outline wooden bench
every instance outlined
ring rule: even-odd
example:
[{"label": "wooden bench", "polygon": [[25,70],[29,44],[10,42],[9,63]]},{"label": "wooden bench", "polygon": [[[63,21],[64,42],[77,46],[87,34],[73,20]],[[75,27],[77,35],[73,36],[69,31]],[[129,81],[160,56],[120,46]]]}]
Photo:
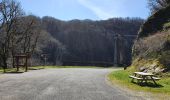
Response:
[{"label": "wooden bench", "polygon": [[142,83],[145,81],[147,84],[147,81],[153,81],[155,84],[156,85],[158,84],[155,82],[161,79],[157,77],[156,78],[154,74],[141,72],[134,72],[133,74],[135,75],[129,75],[130,78],[132,78],[132,82],[133,82],[135,78],[139,84],[139,82]]},{"label": "wooden bench", "polygon": [[[153,79],[157,81],[161,79],[161,78],[156,77],[152,77]],[[146,79],[149,80],[153,80],[150,78]]]},{"label": "wooden bench", "polygon": [[140,80],[141,80],[143,79],[135,76],[130,75],[129,77],[133,79]]}]

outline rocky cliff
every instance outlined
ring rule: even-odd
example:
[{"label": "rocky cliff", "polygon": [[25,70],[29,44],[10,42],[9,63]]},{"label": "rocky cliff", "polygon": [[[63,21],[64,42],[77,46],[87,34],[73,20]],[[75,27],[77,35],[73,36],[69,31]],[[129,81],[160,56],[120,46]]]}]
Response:
[{"label": "rocky cliff", "polygon": [[145,23],[142,26],[139,31],[137,40],[136,41],[133,47],[133,61],[132,65],[136,70],[141,71],[150,72],[154,73],[159,74],[163,72],[167,72],[170,71],[170,6],[167,7],[162,9],[158,11],[149,17]]}]

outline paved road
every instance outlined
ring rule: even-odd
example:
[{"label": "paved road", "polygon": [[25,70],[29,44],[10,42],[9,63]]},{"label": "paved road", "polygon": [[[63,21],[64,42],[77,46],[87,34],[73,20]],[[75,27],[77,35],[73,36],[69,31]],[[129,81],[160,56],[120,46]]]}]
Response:
[{"label": "paved road", "polygon": [[70,68],[68,69],[48,69],[32,71],[20,74],[10,74],[0,75],[0,100],[141,100],[141,98],[133,96],[130,94],[113,86],[109,85],[107,80],[106,79],[106,75],[114,69],[97,69],[83,68],[85,69],[79,68]]}]

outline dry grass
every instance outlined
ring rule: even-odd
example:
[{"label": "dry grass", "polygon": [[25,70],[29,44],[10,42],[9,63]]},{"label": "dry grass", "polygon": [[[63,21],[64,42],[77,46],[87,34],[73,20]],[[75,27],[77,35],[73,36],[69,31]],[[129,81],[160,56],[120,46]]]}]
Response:
[{"label": "dry grass", "polygon": [[170,29],[169,31],[159,32],[156,34],[148,37],[142,38],[136,41],[133,48],[133,64],[131,65],[138,67],[147,66],[147,65],[155,63],[155,62],[159,64],[156,65],[159,65],[161,68],[164,67],[168,69],[170,69],[169,66],[170,68],[170,51],[169,47],[170,43]]},{"label": "dry grass", "polygon": [[169,31],[163,32],[158,32],[157,34],[144,38],[140,39],[136,41],[133,48],[133,52],[134,56],[139,56],[144,57],[148,56],[149,53],[153,52],[157,53],[155,52],[158,52],[163,49],[166,43],[170,41],[170,29]]}]

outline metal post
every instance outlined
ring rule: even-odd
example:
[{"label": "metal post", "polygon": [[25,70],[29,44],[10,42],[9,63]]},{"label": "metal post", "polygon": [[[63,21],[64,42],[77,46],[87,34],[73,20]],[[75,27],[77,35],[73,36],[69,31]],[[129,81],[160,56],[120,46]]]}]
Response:
[{"label": "metal post", "polygon": [[118,54],[117,56],[118,53],[117,48],[118,36],[117,36],[113,39],[115,40],[114,43],[115,41],[114,46],[114,66],[118,66]]},{"label": "metal post", "polygon": [[120,57],[119,59],[119,62],[122,66],[124,63],[124,48],[125,44],[124,46],[124,41],[123,37],[121,37],[119,42],[121,43],[119,43],[120,45],[119,49],[120,47],[119,51],[120,49],[119,53]]}]

